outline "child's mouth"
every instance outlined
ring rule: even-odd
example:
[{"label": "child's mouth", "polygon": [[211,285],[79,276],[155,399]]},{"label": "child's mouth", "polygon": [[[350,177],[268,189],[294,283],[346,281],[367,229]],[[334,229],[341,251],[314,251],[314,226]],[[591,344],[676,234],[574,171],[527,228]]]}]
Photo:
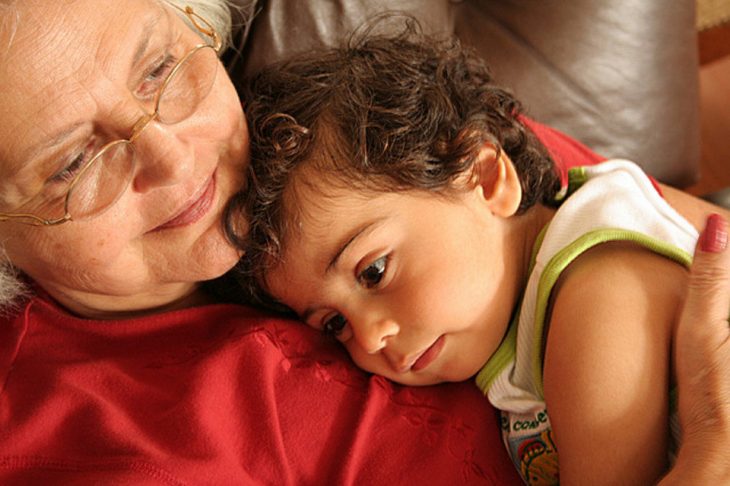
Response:
[{"label": "child's mouth", "polygon": [[421,355],[414,363],[411,368],[411,371],[417,372],[425,368],[433,362],[437,358],[443,347],[446,338],[442,335],[427,349]]}]

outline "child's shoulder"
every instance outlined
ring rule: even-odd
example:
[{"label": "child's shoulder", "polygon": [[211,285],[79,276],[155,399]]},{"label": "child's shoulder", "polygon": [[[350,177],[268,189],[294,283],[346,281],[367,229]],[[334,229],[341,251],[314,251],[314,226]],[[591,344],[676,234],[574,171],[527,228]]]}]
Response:
[{"label": "child's shoulder", "polygon": [[628,240],[599,244],[576,258],[562,274],[553,291],[547,341],[556,340],[562,348],[571,340],[582,345],[592,343],[599,346],[609,340],[617,340],[620,345],[628,336],[651,335],[668,345],[671,337],[672,325],[680,309],[687,283],[688,271],[683,265]]},{"label": "child's shoulder", "polygon": [[683,295],[688,273],[685,266],[644,246],[634,242],[618,240],[599,244],[584,252],[573,261],[561,275],[553,292],[552,302],[553,312],[551,321],[558,317],[566,319],[587,318],[588,314],[578,315],[573,311],[578,310],[592,314],[597,318],[625,315],[630,316],[641,307],[650,307],[655,310],[666,299],[667,308],[677,304],[677,299]]}]

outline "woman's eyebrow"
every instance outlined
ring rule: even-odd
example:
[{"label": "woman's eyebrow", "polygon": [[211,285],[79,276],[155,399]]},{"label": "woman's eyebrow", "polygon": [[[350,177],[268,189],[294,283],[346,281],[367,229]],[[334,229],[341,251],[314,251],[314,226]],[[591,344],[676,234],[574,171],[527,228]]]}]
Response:
[{"label": "woman's eyebrow", "polygon": [[149,22],[144,28],[143,35],[135,50],[132,61],[132,65],[136,65],[142,58],[149,44],[151,36],[151,32],[153,27]]},{"label": "woman's eyebrow", "polygon": [[[142,58],[149,45],[153,32],[161,24],[161,20],[165,12],[161,10],[146,19],[143,24],[138,38],[132,59],[131,67],[137,64]],[[61,145],[77,131],[84,123],[78,122],[62,129],[58,134],[52,136],[35,149],[31,155],[25,160],[32,161],[38,158],[44,153],[49,151]]]},{"label": "woman's eyebrow", "polygon": [[159,24],[164,12],[160,11],[153,17],[148,18],[144,23],[142,29],[132,60],[132,66],[136,65],[142,58],[149,44],[153,32]]},{"label": "woman's eyebrow", "polygon": [[41,143],[26,160],[27,162],[31,162],[41,157],[44,153],[56,148],[56,147],[60,146],[78,130],[85,123],[81,122],[76,122],[71,125],[66,127],[61,131],[55,135]]}]

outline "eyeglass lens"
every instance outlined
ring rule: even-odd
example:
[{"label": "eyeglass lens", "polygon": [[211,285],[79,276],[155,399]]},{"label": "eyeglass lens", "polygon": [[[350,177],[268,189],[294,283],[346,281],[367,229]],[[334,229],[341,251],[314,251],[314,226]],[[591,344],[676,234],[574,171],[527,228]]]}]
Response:
[{"label": "eyeglass lens", "polygon": [[[106,147],[94,163],[87,167],[70,189],[66,210],[75,220],[97,215],[112,206],[125,190],[132,175],[135,161],[135,151],[130,141],[121,140]],[[216,51],[210,46],[199,46],[185,56],[164,85],[160,94],[157,106],[157,118],[161,123],[170,124],[177,123],[191,116],[209,93],[215,79],[218,61]]]}]

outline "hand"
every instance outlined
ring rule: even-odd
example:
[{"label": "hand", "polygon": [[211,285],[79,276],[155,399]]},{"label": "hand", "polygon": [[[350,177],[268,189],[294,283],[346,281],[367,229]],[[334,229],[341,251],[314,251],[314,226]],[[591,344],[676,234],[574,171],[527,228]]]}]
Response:
[{"label": "hand", "polygon": [[675,467],[661,484],[715,484],[730,477],[730,454],[725,450],[730,438],[730,329],[728,319],[730,308],[730,252],[726,249],[728,241],[728,224],[721,216],[714,214],[707,219],[707,224],[698,241],[691,270],[687,295],[675,335],[675,361],[679,394],[678,410],[682,429],[682,442]]}]

